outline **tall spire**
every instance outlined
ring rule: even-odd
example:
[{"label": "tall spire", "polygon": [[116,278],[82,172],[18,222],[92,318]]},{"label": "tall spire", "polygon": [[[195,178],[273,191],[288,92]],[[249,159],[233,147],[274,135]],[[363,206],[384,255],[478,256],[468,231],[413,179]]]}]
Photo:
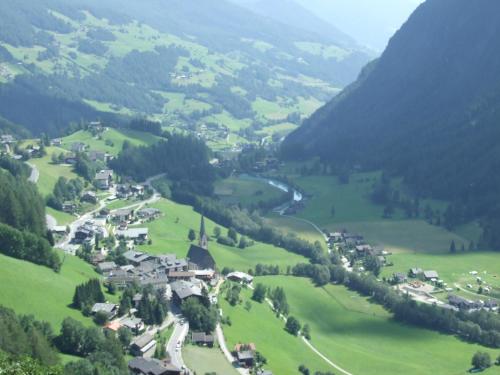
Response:
[{"label": "tall spire", "polygon": [[208,238],[206,233],[205,226],[204,215],[202,215],[201,218],[200,230],[199,237],[199,245],[201,248],[208,249]]}]

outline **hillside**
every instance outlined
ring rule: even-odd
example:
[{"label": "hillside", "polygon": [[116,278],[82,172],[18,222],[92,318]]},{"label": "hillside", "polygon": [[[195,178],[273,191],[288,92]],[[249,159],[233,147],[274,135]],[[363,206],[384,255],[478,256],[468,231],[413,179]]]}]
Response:
[{"label": "hillside", "polygon": [[288,25],[282,24],[225,1],[127,1],[107,0],[103,1],[21,0],[0,3],[0,14],[6,21],[0,32],[0,117],[24,126],[34,133],[46,132],[56,134],[69,123],[98,118],[118,122],[120,117],[144,115],[169,125],[195,132],[206,132],[206,140],[216,144],[226,140],[228,132],[248,140],[260,140],[254,133],[268,127],[290,122],[295,126],[347,84],[353,81],[360,69],[371,57],[340,32],[325,36]]},{"label": "hillside", "polygon": [[[465,0],[429,0],[418,8],[401,30],[394,36],[381,58],[365,68],[359,79],[331,102],[318,111],[298,130],[289,136],[283,146],[284,155],[295,158],[319,156],[338,167],[360,165],[365,170],[384,169],[394,175],[403,176],[418,196],[429,196],[455,202],[452,214],[457,224],[475,217],[497,217],[499,204],[498,187],[500,182],[495,172],[499,157],[498,139],[500,130],[497,123],[500,92],[500,80],[497,73],[500,67],[500,50],[496,41],[500,27],[495,16],[500,10],[500,3],[483,0],[472,3]],[[487,240],[496,246],[499,242],[496,235],[486,233]]]}]

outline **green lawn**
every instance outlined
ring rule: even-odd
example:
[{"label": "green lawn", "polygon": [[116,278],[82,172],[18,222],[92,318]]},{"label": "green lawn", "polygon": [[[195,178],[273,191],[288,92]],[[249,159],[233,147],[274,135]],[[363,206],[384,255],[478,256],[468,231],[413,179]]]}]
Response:
[{"label": "green lawn", "polygon": [[55,331],[58,331],[62,320],[68,316],[88,324],[92,324],[90,319],[84,317],[80,311],[70,308],[74,292],[76,286],[91,278],[100,277],[89,264],[74,256],[65,256],[60,252],[60,256],[65,260],[60,273],[56,273],[48,268],[5,256],[0,254],[1,269],[0,276],[0,304],[14,309],[17,313],[26,314],[33,314],[38,319],[50,322]]},{"label": "green lawn", "polygon": [[230,178],[218,181],[215,186],[215,194],[224,202],[228,204],[241,204],[246,207],[257,204],[261,201],[264,202],[279,198],[283,195],[283,192],[262,181],[248,177],[241,176],[239,177],[230,177]]},{"label": "green lawn", "polygon": [[[450,375],[465,374],[469,368],[472,355],[478,350],[489,351],[493,359],[497,357],[499,351],[493,351],[479,346],[465,343],[452,336],[442,335],[435,332],[403,325],[393,321],[388,313],[379,306],[371,303],[365,298],[349,291],[342,286],[329,285],[324,288],[315,288],[308,279],[282,277],[259,277],[257,281],[273,287],[282,286],[285,290],[290,307],[291,314],[302,322],[310,325],[312,337],[312,344],[331,360],[354,374],[387,375],[412,375],[431,374]],[[319,358],[305,364],[315,370],[315,365],[321,362]],[[486,374],[500,374],[500,367],[490,369]],[[272,352],[267,356],[273,364]]]},{"label": "green lawn", "polygon": [[237,375],[238,373],[233,366],[229,364],[222,352],[217,348],[205,348],[192,345],[188,345],[182,349],[183,358],[185,361],[188,368],[198,374],[203,374],[215,372],[215,373],[223,375]]},{"label": "green lawn", "polygon": [[[110,128],[102,134],[100,139],[93,137],[91,133],[83,130],[78,131],[62,139],[64,148],[70,150],[72,143],[77,142],[85,143],[92,150],[104,151],[116,156],[121,151],[124,141],[129,141],[134,146],[141,146],[153,144],[159,140],[159,138],[149,133],[132,131],[125,129],[118,129]],[[105,144],[107,140],[109,144]]]},{"label": "green lawn", "polygon": [[51,155],[54,153],[58,154],[67,152],[63,149],[55,147],[47,147],[46,149],[47,155],[42,158],[32,159],[29,162],[38,168],[40,175],[37,185],[40,192],[44,197],[52,193],[55,185],[60,176],[69,179],[77,178],[78,177],[72,170],[72,166],[62,165],[56,165],[51,163]]},{"label": "green lawn", "polygon": [[[164,216],[157,220],[146,225],[150,230],[150,234],[153,244],[141,246],[142,250],[155,254],[166,253],[174,253],[181,257],[186,256],[190,243],[187,238],[189,229],[193,229],[198,233],[200,222],[200,215],[193,210],[191,206],[180,205],[168,200],[164,199],[153,205],[163,212]],[[256,244],[243,250],[238,248],[233,248],[221,245],[212,240],[209,244],[209,248],[217,263],[220,270],[225,266],[244,271],[255,267],[257,263],[279,265],[283,270],[289,265],[293,266],[298,263],[307,261],[304,257],[290,253],[281,248],[261,243]],[[210,236],[216,224],[206,219],[206,230]],[[223,235],[227,230],[223,228]]]},{"label": "green lawn", "polygon": [[52,208],[48,207],[46,207],[46,213],[52,216],[56,219],[57,223],[58,226],[70,224],[72,222],[76,220],[76,217],[70,214],[56,210]]},{"label": "green lawn", "polygon": [[276,317],[268,305],[264,303],[260,304],[252,301],[252,307],[249,312],[244,308],[244,302],[250,300],[251,290],[243,290],[241,294],[243,304],[233,307],[223,298],[219,299],[224,315],[229,316],[232,322],[231,326],[224,325],[223,329],[229,349],[233,348],[238,343],[255,343],[257,348],[268,360],[267,367],[275,374],[298,374],[298,367],[302,364],[307,364],[315,370],[326,371],[331,369],[297,337],[293,337],[284,330],[284,322]]},{"label": "green lawn", "polygon": [[284,232],[293,233],[299,237],[312,243],[317,241],[324,245],[324,237],[308,223],[294,217],[281,216],[275,213],[269,213],[266,218],[267,222],[273,227],[280,229]]}]

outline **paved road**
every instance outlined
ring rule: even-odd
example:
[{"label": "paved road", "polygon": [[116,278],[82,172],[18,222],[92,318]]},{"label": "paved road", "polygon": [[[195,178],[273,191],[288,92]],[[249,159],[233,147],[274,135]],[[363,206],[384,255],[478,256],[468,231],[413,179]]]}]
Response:
[{"label": "paved road", "polygon": [[[220,324],[217,324],[216,329],[216,333],[217,339],[219,346],[223,353],[229,363],[230,363],[233,367],[236,360],[233,356],[230,351],[227,347],[224,335],[221,327]],[[239,367],[235,367],[239,374],[244,375],[249,375],[250,373],[248,369],[243,368]]]},{"label": "paved road", "polygon": [[46,221],[47,227],[49,230],[57,226],[57,220],[52,216],[48,214],[46,214]]},{"label": "paved road", "polygon": [[[180,319],[176,316],[174,323],[174,330],[166,346],[166,349],[171,359],[172,364],[180,369],[185,369],[186,367],[183,360],[182,355],[181,349],[185,339],[189,330],[189,325],[187,322],[183,324],[180,323]],[[180,347],[177,348],[178,343],[180,343]]]}]

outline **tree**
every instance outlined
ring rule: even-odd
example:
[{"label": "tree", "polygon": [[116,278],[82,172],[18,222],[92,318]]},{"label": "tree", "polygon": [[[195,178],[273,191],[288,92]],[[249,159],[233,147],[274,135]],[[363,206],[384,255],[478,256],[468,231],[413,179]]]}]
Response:
[{"label": "tree", "polygon": [[302,334],[307,340],[311,340],[310,328],[308,324],[305,324],[302,329]]},{"label": "tree", "polygon": [[474,241],[470,241],[468,249],[469,251],[473,251],[475,250],[475,246]]},{"label": "tree", "polygon": [[216,226],[213,231],[214,237],[216,238],[220,237],[221,233],[221,228],[218,226]]},{"label": "tree", "polygon": [[472,360],[472,365],[473,365],[475,369],[479,369],[483,370],[490,367],[491,365],[491,359],[489,354],[485,352],[476,352],[473,357]]},{"label": "tree", "polygon": [[252,305],[250,301],[246,301],[245,304],[245,309],[248,311],[250,311],[252,307]]},{"label": "tree", "polygon": [[241,236],[240,239],[238,247],[241,249],[244,249],[249,246],[249,244],[248,240],[245,236]]},{"label": "tree", "polygon": [[102,326],[103,326],[107,323],[108,319],[108,314],[102,311],[100,311],[96,313],[94,317],[94,321],[97,325]]},{"label": "tree", "polygon": [[236,243],[238,242],[238,236],[236,230],[233,228],[229,228],[228,230],[227,237],[231,239]]},{"label": "tree", "polygon": [[367,255],[364,261],[364,266],[366,270],[371,271],[372,271],[375,276],[378,276],[380,273],[382,265],[378,257],[374,255]]},{"label": "tree", "polygon": [[457,250],[456,249],[456,245],[454,240],[452,240],[450,246],[450,250],[449,248],[450,253],[454,254],[454,252],[455,254]]},{"label": "tree", "polygon": [[129,328],[125,327],[121,327],[118,331],[118,338],[120,342],[124,348],[127,348],[132,340],[132,333]]},{"label": "tree", "polygon": [[310,375],[310,371],[306,366],[302,364],[303,365],[300,365],[298,369],[301,374],[306,375]]},{"label": "tree", "polygon": [[257,302],[262,303],[264,300],[266,295],[267,289],[263,284],[259,283],[258,283],[255,288],[252,295],[252,299]]},{"label": "tree", "polygon": [[194,230],[192,229],[190,229],[188,234],[188,238],[190,242],[193,242],[196,238],[196,234]]},{"label": "tree", "polygon": [[291,316],[287,319],[286,323],[285,328],[286,331],[295,336],[297,336],[301,328],[300,322],[295,318],[292,316]]},{"label": "tree", "polygon": [[500,366],[500,355],[497,357],[496,364]]}]

